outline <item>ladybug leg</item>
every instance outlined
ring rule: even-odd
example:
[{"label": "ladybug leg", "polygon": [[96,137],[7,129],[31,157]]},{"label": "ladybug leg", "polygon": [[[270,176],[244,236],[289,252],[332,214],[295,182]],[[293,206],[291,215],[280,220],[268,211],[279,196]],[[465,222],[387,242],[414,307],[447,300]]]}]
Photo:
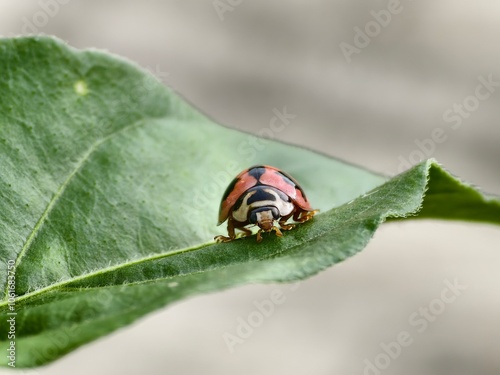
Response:
[{"label": "ladybug leg", "polygon": [[236,229],[238,229],[242,231],[244,233],[239,233],[237,236],[237,238],[246,237],[252,235],[253,233],[249,228],[241,227],[240,227]]},{"label": "ladybug leg", "polygon": [[229,242],[233,240],[229,237],[227,237],[222,235],[218,235],[214,237],[214,239],[216,243]]},{"label": "ladybug leg", "polygon": [[260,229],[257,233],[256,240],[259,244],[262,240],[262,236],[261,235],[262,229]]},{"label": "ladybug leg", "polygon": [[[276,236],[281,237],[283,236],[283,234],[280,229],[276,226],[274,226],[267,232],[271,232],[274,230],[276,234]],[[265,231],[263,229],[259,229],[259,230],[257,233],[256,241],[259,243],[262,241],[262,237],[261,233]]]},{"label": "ladybug leg", "polygon": [[222,242],[228,242],[232,241],[236,238],[234,225],[233,221],[231,217],[229,217],[228,220],[227,230],[229,235],[228,237],[221,235],[216,236],[215,235],[214,240],[219,243]]},{"label": "ladybug leg", "polygon": [[295,225],[293,224],[286,224],[287,220],[295,213],[291,212],[290,214],[286,216],[281,218],[279,221],[280,228],[284,230],[289,230],[293,229]]},{"label": "ladybug leg", "polygon": [[307,221],[311,219],[315,214],[319,212],[319,210],[305,211],[301,210],[303,211],[298,211],[294,213],[293,218],[296,222],[298,222],[302,223]]},{"label": "ladybug leg", "polygon": [[277,226],[273,226],[272,230],[274,230],[276,234],[276,236],[281,237],[283,236],[283,234]]}]

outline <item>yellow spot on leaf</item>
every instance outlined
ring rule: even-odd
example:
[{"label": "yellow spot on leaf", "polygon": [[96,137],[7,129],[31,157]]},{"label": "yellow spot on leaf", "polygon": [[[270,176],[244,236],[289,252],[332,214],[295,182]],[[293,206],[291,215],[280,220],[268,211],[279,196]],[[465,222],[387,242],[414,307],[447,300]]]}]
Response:
[{"label": "yellow spot on leaf", "polygon": [[83,96],[87,95],[89,91],[86,82],[82,80],[78,80],[80,81],[75,82],[74,87],[75,92],[79,95]]}]

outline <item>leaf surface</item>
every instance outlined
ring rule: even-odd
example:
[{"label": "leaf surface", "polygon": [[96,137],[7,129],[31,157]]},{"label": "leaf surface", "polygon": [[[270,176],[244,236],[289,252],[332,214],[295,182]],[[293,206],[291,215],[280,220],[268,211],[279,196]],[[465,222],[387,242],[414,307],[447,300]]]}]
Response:
[{"label": "leaf surface", "polygon": [[[379,225],[387,219],[420,218],[454,219],[500,223],[500,201],[496,198],[487,198],[473,188],[460,182],[430,159],[391,179],[305,149],[255,137],[213,123],[132,63],[100,52],[75,50],[54,39],[36,37],[0,40],[0,198],[0,287],[3,291],[0,306],[3,323],[15,312],[16,367],[30,367],[45,364],[84,344],[126,325],[147,313],[188,296],[256,282],[283,282],[303,279],[353,255],[364,248]],[[219,201],[227,185],[238,172],[254,164],[270,164],[287,171],[300,182],[314,207],[321,209],[321,215],[278,238],[267,234],[260,245],[251,237],[229,243],[215,244],[212,236],[226,232],[223,227],[216,227]],[[9,324],[2,324],[0,330],[0,349],[4,352],[10,347]],[[15,304],[9,303],[9,263],[15,273]],[[0,363],[8,366],[9,359],[3,355]]]}]

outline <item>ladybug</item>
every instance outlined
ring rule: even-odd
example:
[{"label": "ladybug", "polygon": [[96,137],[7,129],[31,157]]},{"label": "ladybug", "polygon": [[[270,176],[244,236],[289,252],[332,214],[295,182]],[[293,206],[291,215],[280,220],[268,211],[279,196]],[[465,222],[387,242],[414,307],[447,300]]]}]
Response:
[{"label": "ladybug", "polygon": [[[257,243],[262,241],[261,232],[270,232],[274,230],[277,236],[283,236],[281,230],[289,230],[293,228],[294,224],[285,224],[292,216],[294,221],[302,223],[311,219],[320,210],[313,210],[303,190],[294,178],[275,167],[264,165],[251,167],[241,172],[228,186],[222,198],[220,206],[218,226],[228,220],[227,228],[228,236],[219,235],[214,238],[217,242],[228,242],[238,238],[234,229],[238,229],[244,233],[237,235],[241,237],[252,235],[252,231],[245,226],[256,225],[260,228],[257,234]],[[279,227],[274,224],[278,220]]]}]

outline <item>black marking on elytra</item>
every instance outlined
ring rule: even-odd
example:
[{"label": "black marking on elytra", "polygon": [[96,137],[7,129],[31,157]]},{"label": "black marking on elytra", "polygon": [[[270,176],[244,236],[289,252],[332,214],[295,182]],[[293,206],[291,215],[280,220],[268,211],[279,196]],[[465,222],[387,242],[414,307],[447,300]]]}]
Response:
[{"label": "black marking on elytra", "polygon": [[304,199],[307,201],[307,198],[304,191],[297,181],[291,176],[286,173],[282,171],[277,171],[282,177],[284,181],[292,186],[293,186],[301,192]]},{"label": "black marking on elytra", "polygon": [[235,186],[239,180],[238,178],[234,178],[229,185],[225,191],[223,196],[222,198],[222,202],[226,200],[226,199],[233,190]]},{"label": "black marking on elytra", "polygon": [[284,172],[276,171],[274,172],[279,175],[281,175],[280,176],[284,182],[292,186],[293,187],[297,186],[297,185],[290,176],[286,175]]},{"label": "black marking on elytra", "polygon": [[265,166],[255,166],[251,168],[250,168],[248,172],[249,175],[253,177],[258,181],[259,181],[261,176],[266,172],[266,170]]}]

